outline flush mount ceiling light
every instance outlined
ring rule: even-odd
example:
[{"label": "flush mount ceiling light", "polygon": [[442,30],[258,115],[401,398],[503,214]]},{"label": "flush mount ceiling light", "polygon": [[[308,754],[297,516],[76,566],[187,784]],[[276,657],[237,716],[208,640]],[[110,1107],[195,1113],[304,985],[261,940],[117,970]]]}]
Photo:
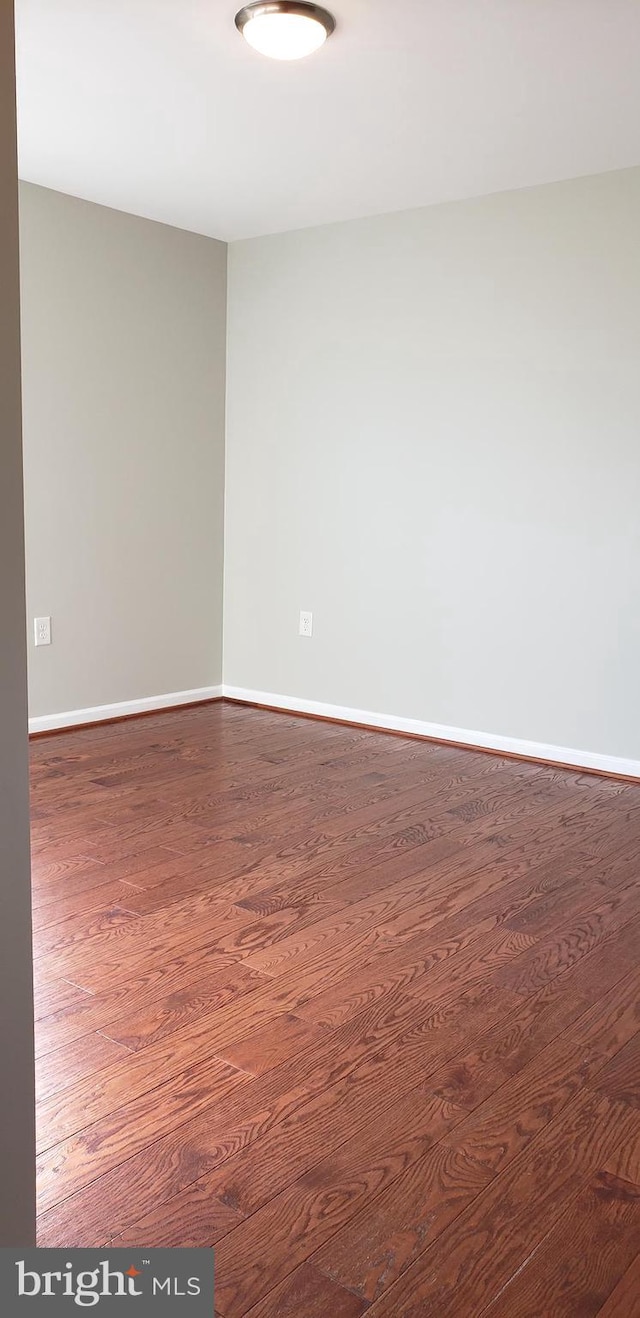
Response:
[{"label": "flush mount ceiling light", "polygon": [[266,0],[245,6],[236,15],[235,22],[238,29],[253,48],[269,57],[282,60],[293,60],[305,57],[320,47],[335,29],[335,20],[330,13],[316,4],[293,0]]}]

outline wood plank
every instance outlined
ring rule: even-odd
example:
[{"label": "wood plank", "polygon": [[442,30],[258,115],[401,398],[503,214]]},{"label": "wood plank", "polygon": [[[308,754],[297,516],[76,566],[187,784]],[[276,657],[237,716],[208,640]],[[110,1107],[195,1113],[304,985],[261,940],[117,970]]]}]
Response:
[{"label": "wood plank", "polygon": [[598,1310],[599,1318],[633,1318],[638,1308],[638,1297],[640,1293],[640,1252],[615,1287],[602,1307]]},{"label": "wood plank", "polygon": [[84,990],[66,980],[56,978],[37,981],[34,987],[34,1016],[36,1021],[43,1020],[62,1011],[67,1011],[79,1005],[85,1006],[91,996]]},{"label": "wood plank", "polygon": [[622,1101],[640,1109],[640,1030],[624,1045],[601,1071],[593,1082],[593,1087],[612,1098]]},{"label": "wood plank", "polygon": [[[167,847],[147,848],[118,860],[110,859],[107,868],[104,860],[96,861],[81,855],[72,861],[56,860],[58,846],[55,840],[49,843],[44,856],[32,857],[32,873],[35,905],[46,905],[61,893],[74,895],[84,890],[90,890],[96,883],[113,882],[130,883],[134,886],[144,888],[150,875],[155,874],[156,868],[183,859]],[[56,805],[57,814],[65,811],[64,801],[60,801],[60,788]]]},{"label": "wood plank", "polygon": [[101,1034],[94,1032],[81,1037],[69,1044],[36,1060],[36,1096],[38,1107],[49,1098],[63,1090],[67,1090],[77,1082],[84,1079],[98,1071],[105,1069],[113,1062],[121,1060],[126,1049]]},{"label": "wood plank", "polygon": [[188,1185],[186,1189],[146,1213],[136,1222],[128,1226],[112,1240],[114,1247],[125,1247],[130,1246],[156,1248],[178,1247],[189,1248],[210,1247],[230,1231],[243,1219],[229,1205],[211,1195],[206,1178],[201,1178]]},{"label": "wood plank", "polygon": [[414,1318],[433,1311],[440,1318],[458,1318],[461,1313],[481,1312],[499,1296],[565,1212],[578,1211],[581,1197],[601,1163],[638,1120],[638,1115],[621,1106],[589,1094],[576,1096],[558,1118],[463,1210],[445,1233],[427,1246],[413,1264],[370,1308],[371,1317]]},{"label": "wood plank", "polygon": [[[233,1000],[209,1016],[200,1017],[180,1031],[138,1052],[125,1054],[106,1071],[74,1085],[72,1089],[41,1104],[40,1115],[43,1138],[53,1145],[108,1115],[132,1099],[144,1095],[162,1082],[169,1081],[197,1063],[217,1058],[216,1050],[237,1032],[239,1004]],[[257,999],[257,994],[248,994],[242,1000],[242,1020],[247,1031],[256,1023],[275,1016],[274,1008]]]},{"label": "wood plank", "polygon": [[462,1124],[457,1134],[457,1147],[463,1147],[468,1156],[481,1162],[495,1173],[504,1167],[533,1140],[598,1073],[636,1031],[640,1014],[636,976],[629,976],[620,990],[616,988],[579,1017],[575,1025],[564,1031],[538,1053],[533,1060],[483,1102]]},{"label": "wood plank", "polygon": [[[417,1027],[413,1004],[392,994],[388,1003],[375,1003],[331,1038],[259,1077],[237,1096],[232,1095],[210,1113],[186,1123],[180,1130],[156,1141],[152,1149],[132,1157],[100,1180],[98,1195],[90,1187],[40,1216],[40,1236],[42,1245],[62,1239],[82,1245],[100,1243],[105,1233],[105,1205],[109,1205],[110,1225],[115,1233],[136,1220],[148,1207],[151,1184],[157,1204],[179,1192],[193,1180],[208,1175],[223,1162],[278,1127],[284,1130],[291,1114],[303,1112],[314,1096],[323,1096],[313,1109],[319,1121],[311,1127],[311,1137],[325,1142],[337,1131],[333,1102],[338,1095],[369,1094],[362,1114],[357,1109],[345,1119],[358,1121],[376,1109],[369,1106],[377,1100],[378,1085],[391,1075],[398,1095],[419,1085],[424,1071],[425,1042],[440,1035],[440,1052],[434,1053],[433,1066],[455,1046],[462,1017],[469,1018],[469,1003],[457,1004],[458,1010],[434,1015],[425,1005],[423,1027]],[[300,1147],[287,1133],[285,1168],[297,1169],[297,1157],[308,1158],[308,1130]],[[265,1183],[268,1189],[273,1171],[263,1161],[259,1179],[252,1164],[253,1194]],[[96,1086],[97,1110],[114,1108],[113,1097],[103,1097],[103,1086]],[[475,1005],[478,1022],[487,1020],[488,1003],[479,998]],[[67,1104],[59,1110],[61,1127],[70,1121]],[[491,994],[492,1011],[505,1010],[495,992]],[[79,1125],[88,1120],[84,1103]],[[149,1084],[147,1071],[139,1084]]]},{"label": "wood plank", "polygon": [[[33,912],[34,952],[39,955],[44,951],[50,950],[52,943],[55,950],[59,936],[73,928],[85,929],[86,915],[94,910],[119,908],[134,911],[131,903],[137,893],[143,891],[136,889],[133,885],[110,881],[77,893],[59,894],[55,900],[47,904],[36,907]],[[76,924],[74,917],[83,917]]]},{"label": "wood plank", "polygon": [[308,1051],[323,1039],[324,1031],[319,1027],[315,1027],[290,1014],[282,1014],[276,1016],[267,1023],[249,1031],[243,1038],[231,1041],[218,1049],[219,1055],[239,1069],[256,1076],[272,1069],[296,1054],[301,1050]]},{"label": "wood plank", "polygon": [[440,1142],[422,1158],[399,1175],[391,1184],[313,1255],[314,1265],[330,1278],[370,1303],[381,1295],[413,1262],[429,1242],[435,1240],[488,1183],[490,1175],[482,1165]]},{"label": "wood plank", "polygon": [[[34,933],[33,944],[34,960],[47,957],[58,973],[64,978],[66,967],[70,964],[65,954],[74,948],[83,948],[95,939],[99,939],[104,943],[112,943],[124,937],[125,932],[135,921],[135,915],[123,905],[115,905],[90,910],[64,919]],[[120,891],[133,893],[135,889],[122,887]]]},{"label": "wood plank", "polygon": [[[576,1314],[604,1312],[602,1307],[640,1249],[640,1188],[601,1171],[550,1231],[534,1254],[485,1312],[488,1318],[513,1318],[514,1314],[536,1318],[544,1311],[553,1313],[554,1318],[572,1318]],[[636,1309],[640,1300],[640,1292],[636,1292],[635,1301]]]},{"label": "wood plank", "polygon": [[212,1013],[265,984],[265,979],[256,972],[247,971],[243,966],[231,963],[193,980],[165,994],[157,991],[138,1001],[136,1008],[122,1013],[122,1001],[118,1013],[115,1005],[103,1011],[104,1022],[101,1032],[134,1052],[159,1042],[191,1022]]},{"label": "wood plank", "polygon": [[[124,1103],[117,1113],[105,1117],[69,1139],[45,1150],[37,1159],[38,1202],[41,1212],[99,1178],[126,1158],[132,1157],[168,1131],[174,1131],[189,1120],[206,1111],[249,1081],[248,1076],[225,1064],[208,1059],[203,1063],[186,1068],[177,1076],[142,1093],[139,1097]],[[148,1191],[153,1194],[153,1186],[150,1182]]]},{"label": "wood plank", "polygon": [[[287,1114],[303,1105],[309,1095],[301,1085],[284,1093],[249,1091],[241,1099],[233,1094],[211,1104],[204,1114],[158,1138],[157,1133],[145,1148],[115,1165],[112,1169],[67,1198],[62,1198],[51,1208],[40,1212],[38,1224],[38,1242],[42,1247],[64,1243],[80,1247],[99,1246],[107,1239],[134,1224],[148,1211],[150,1203],[163,1202],[179,1193],[245,1145],[263,1134]],[[82,1139],[79,1151],[87,1153],[86,1166],[90,1168],[90,1152]],[[57,1192],[64,1196],[67,1186],[61,1180]],[[249,1085],[258,1086],[261,1080],[253,1080]],[[73,1168],[75,1160],[72,1156],[68,1164]],[[115,1124],[118,1116],[116,1112],[111,1119]]]},{"label": "wood plank", "polygon": [[624,1143],[619,1145],[611,1156],[603,1165],[603,1169],[608,1171],[617,1178],[630,1182],[635,1185],[640,1186],[640,1132],[637,1138],[632,1136]]},{"label": "wood plank", "polygon": [[314,1168],[249,1216],[218,1243],[216,1251],[216,1301],[222,1312],[234,1318],[247,1312],[351,1218],[365,1199],[373,1198],[408,1167],[437,1139],[441,1131],[462,1115],[439,1101],[413,1095],[403,1104],[397,1133],[394,1120],[372,1124],[360,1138],[347,1140],[336,1154],[318,1163]]},{"label": "wood plank", "polygon": [[303,1318],[325,1318],[330,1315],[334,1318],[360,1318],[368,1306],[357,1297],[347,1292],[324,1277],[310,1263],[305,1263],[274,1289],[250,1311],[250,1318]]},{"label": "wood plank", "polygon": [[640,891],[636,883],[630,883],[628,887],[611,893],[572,922],[562,927],[540,946],[535,946],[511,965],[503,968],[496,982],[517,992],[530,993],[562,974],[604,940],[608,934],[640,913]]}]

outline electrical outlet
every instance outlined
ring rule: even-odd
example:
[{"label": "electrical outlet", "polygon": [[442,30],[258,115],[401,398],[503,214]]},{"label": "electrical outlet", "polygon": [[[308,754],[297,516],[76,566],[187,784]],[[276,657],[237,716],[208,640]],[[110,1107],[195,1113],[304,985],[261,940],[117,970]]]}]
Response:
[{"label": "electrical outlet", "polygon": [[312,637],[313,617],[312,612],[306,611],[300,611],[299,632],[300,636],[308,637]]},{"label": "electrical outlet", "polygon": [[40,617],[34,619],[35,646],[51,645],[51,617]]}]

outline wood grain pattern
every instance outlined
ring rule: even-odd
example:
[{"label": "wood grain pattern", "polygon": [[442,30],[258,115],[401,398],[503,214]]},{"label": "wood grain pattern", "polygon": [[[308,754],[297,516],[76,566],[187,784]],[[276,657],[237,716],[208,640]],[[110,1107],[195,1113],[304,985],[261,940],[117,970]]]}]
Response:
[{"label": "wood grain pattern", "polygon": [[208,1060],[200,1065],[185,1069],[165,1083],[150,1089],[90,1126],[40,1153],[37,1162],[39,1208],[43,1210],[93,1181],[149,1145],[153,1139],[176,1129],[219,1103],[221,1099],[248,1080],[247,1076],[220,1062]]},{"label": "wood grain pattern", "polygon": [[637,1029],[640,1018],[637,977],[632,976],[577,1019],[575,1024],[538,1052],[534,1059],[472,1112],[460,1127],[456,1139],[467,1153],[496,1172],[502,1169],[536,1137],[590,1081],[597,1080],[598,1074]]},{"label": "wood grain pattern", "polygon": [[607,1300],[598,1312],[602,1318],[634,1318],[638,1311],[638,1298],[640,1294],[640,1252],[612,1291]]},{"label": "wood grain pattern", "polygon": [[324,1277],[311,1264],[305,1263],[279,1285],[270,1291],[266,1297],[250,1310],[251,1318],[303,1318],[325,1318],[330,1315],[334,1318],[360,1318],[368,1306],[356,1296],[347,1292]]},{"label": "wood grain pattern", "polygon": [[491,1173],[464,1155],[440,1142],[427,1154],[394,1179],[390,1186],[365,1207],[349,1225],[335,1236],[314,1255],[314,1264],[329,1277],[370,1302],[379,1297],[411,1264],[430,1242],[436,1239],[465,1207],[472,1202],[489,1181]]},{"label": "wood grain pattern", "polygon": [[580,1198],[600,1163],[633,1125],[633,1115],[589,1094],[577,1096],[558,1120],[486,1187],[450,1226],[448,1231],[425,1249],[414,1264],[369,1309],[373,1317],[392,1314],[394,1318],[415,1318],[430,1311],[447,1318],[480,1311],[499,1294],[551,1231],[558,1231],[558,1221],[566,1210],[579,1211]]},{"label": "wood grain pattern", "polygon": [[276,1285],[313,1251],[350,1220],[363,1200],[374,1198],[462,1115],[452,1106],[415,1094],[400,1109],[398,1125],[399,1132],[394,1138],[387,1129],[371,1121],[358,1140],[346,1140],[336,1153],[323,1160],[260,1208],[247,1212],[246,1220],[220,1242],[217,1250],[218,1268],[217,1303],[224,1314],[243,1314],[267,1289]]},{"label": "wood grain pattern", "polygon": [[487,1318],[538,1317],[545,1309],[557,1318],[571,1318],[576,1314],[597,1313],[640,1248],[640,1187],[618,1179],[605,1172],[600,1172],[567,1211],[524,1267],[486,1311]]},{"label": "wood grain pattern", "polygon": [[98,1032],[93,1032],[79,1038],[57,1050],[44,1055],[39,1059],[37,1073],[37,1091],[36,1096],[38,1105],[88,1076],[107,1068],[112,1063],[121,1060],[126,1049]]},{"label": "wood grain pattern", "polygon": [[638,1318],[640,1234],[640,790],[635,786],[560,769],[222,702],[39,739],[32,747],[34,933],[38,1067],[39,1237],[40,1245],[216,1246],[218,1318],[361,1318],[459,1317],[522,1318],[601,1314],[606,1318]]},{"label": "wood grain pattern", "polygon": [[595,1083],[599,1091],[640,1109],[640,1032],[635,1034],[601,1071]]}]

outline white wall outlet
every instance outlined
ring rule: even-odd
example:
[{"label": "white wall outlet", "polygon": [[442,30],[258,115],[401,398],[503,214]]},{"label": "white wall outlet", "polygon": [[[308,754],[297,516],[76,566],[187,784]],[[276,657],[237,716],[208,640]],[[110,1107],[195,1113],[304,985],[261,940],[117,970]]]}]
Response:
[{"label": "white wall outlet", "polygon": [[40,617],[34,619],[35,646],[51,645],[51,617]]},{"label": "white wall outlet", "polygon": [[300,611],[299,632],[300,636],[308,637],[312,637],[313,617],[312,611]]}]

